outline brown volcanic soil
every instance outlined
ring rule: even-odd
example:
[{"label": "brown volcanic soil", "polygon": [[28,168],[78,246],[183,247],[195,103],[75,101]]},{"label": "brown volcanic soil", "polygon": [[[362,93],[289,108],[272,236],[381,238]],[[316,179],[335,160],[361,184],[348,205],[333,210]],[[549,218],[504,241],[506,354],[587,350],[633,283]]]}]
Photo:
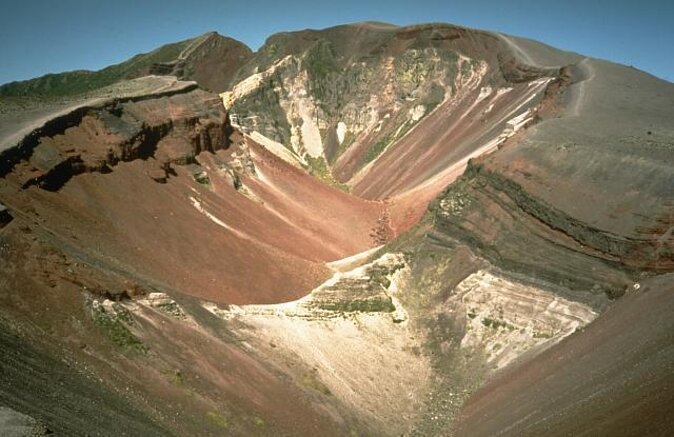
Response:
[{"label": "brown volcanic soil", "polygon": [[[374,243],[379,243],[377,231],[381,228],[386,229],[387,223],[382,223],[379,219],[385,216],[385,205],[381,202],[368,201],[329,186],[314,178],[308,177],[305,172],[287,164],[262,147],[248,139],[247,143],[250,147],[259,177],[248,177],[244,183],[263,200],[265,208],[281,215],[286,228],[289,224],[293,228],[281,234],[285,240],[284,247],[289,251],[308,259],[319,261],[331,261],[346,257],[373,247]],[[284,228],[283,224],[279,224],[280,228]]]},{"label": "brown volcanic soil", "polygon": [[[265,302],[300,297],[315,283],[325,277],[324,268],[310,261],[306,261],[256,240],[251,240],[226,231],[197,211],[190,202],[191,188],[196,188],[196,184],[183,175],[184,183],[174,180],[167,184],[158,184],[150,179],[142,162],[121,164],[109,175],[89,174],[76,178],[56,194],[36,191],[29,194],[36,213],[42,219],[47,220],[52,231],[83,251],[85,257],[92,257],[117,266],[134,275],[139,275],[178,290],[207,299],[225,303]],[[236,201],[222,206],[233,215],[232,226],[252,217],[245,209],[237,209]],[[172,205],[170,210],[165,209],[167,202]],[[131,202],[128,193],[134,193]],[[14,209],[17,203],[9,202]],[[255,222],[251,220],[251,231]]]},{"label": "brown volcanic soil", "polygon": [[[46,99],[40,98],[8,99],[0,105],[0,153],[17,145],[34,130],[41,128],[49,121],[64,116],[80,108],[90,106],[100,106],[118,99],[124,100],[141,98],[154,95],[179,93],[195,87],[194,83],[177,80],[173,77],[155,77],[149,76],[112,85],[90,93],[71,98]],[[3,159],[0,169],[7,165]]]},{"label": "brown volcanic soil", "polygon": [[590,436],[670,435],[674,426],[674,417],[671,413],[674,400],[674,362],[670,359],[674,354],[674,299],[674,275],[668,274],[645,281],[638,290],[629,293],[617,302],[596,321],[577,334],[525,364],[508,369],[470,398],[460,419],[457,434],[469,436],[498,436],[503,435],[536,436],[545,435],[549,436],[586,435]]}]

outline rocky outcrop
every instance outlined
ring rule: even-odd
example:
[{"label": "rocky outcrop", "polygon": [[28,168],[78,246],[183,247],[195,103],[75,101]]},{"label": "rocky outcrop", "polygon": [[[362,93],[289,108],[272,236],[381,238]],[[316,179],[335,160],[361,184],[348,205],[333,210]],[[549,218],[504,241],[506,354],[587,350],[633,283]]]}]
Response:
[{"label": "rocky outcrop", "polygon": [[607,259],[618,261],[632,268],[660,270],[666,271],[674,268],[674,245],[660,244],[657,238],[648,238],[636,239],[602,230],[581,221],[551,206],[529,194],[515,182],[504,177],[495,172],[485,171],[483,166],[478,165],[469,166],[465,176],[469,178],[474,177],[482,178],[489,186],[497,187],[515,203],[523,211],[551,228],[559,231],[575,240],[582,246],[595,249],[602,253]]},{"label": "rocky outcrop", "polygon": [[138,301],[140,304],[144,304],[156,309],[161,312],[171,317],[181,320],[185,320],[187,317],[178,303],[165,293],[158,292],[148,293],[146,298]]},{"label": "rocky outcrop", "polygon": [[654,271],[671,269],[671,248],[662,247],[659,237],[638,239],[612,233],[583,222],[559,210],[530,194],[515,182],[485,168],[479,164],[471,164],[461,180],[446,190],[436,203],[436,237],[440,240],[447,237],[469,244],[494,263],[502,267],[582,290],[603,291],[612,297],[618,297],[637,280],[636,272],[640,270]]},{"label": "rocky outcrop", "polygon": [[[24,139],[17,147],[7,150],[4,154],[6,178],[25,187],[36,185],[48,190],[57,190],[75,175],[87,172],[111,172],[118,163],[153,158],[157,165],[152,178],[162,180],[171,172],[171,166],[193,163],[196,155],[203,151],[213,152],[228,147],[231,130],[225,113],[216,97],[202,91],[186,89],[179,93],[164,96],[160,94],[107,103],[100,106],[85,106],[65,115],[56,117]],[[177,112],[171,108],[180,108]]]},{"label": "rocky outcrop", "polygon": [[465,309],[466,325],[466,332],[460,343],[462,348],[478,348],[485,352],[486,362],[498,369],[503,368],[525,353],[539,353],[592,322],[598,314],[587,305],[560,297],[549,291],[512,281],[485,271],[478,271],[461,282],[454,290],[452,299],[460,301],[459,307]]},{"label": "rocky outcrop", "polygon": [[614,304],[612,308],[579,332],[530,361],[511,366],[473,395],[463,410],[456,432],[460,436],[527,435],[668,435],[674,425],[669,413],[674,394],[672,387],[672,362],[673,346],[671,335],[674,325],[671,315],[674,307],[671,297],[673,276],[669,274],[645,280],[638,290],[633,290]]},{"label": "rocky outcrop", "polygon": [[337,318],[353,318],[361,314],[380,314],[384,317],[390,316],[392,321],[396,323],[405,321],[404,309],[399,306],[394,295],[398,290],[399,271],[407,267],[401,254],[393,254],[387,253],[373,261],[344,272],[336,271],[333,276],[302,299],[284,304],[264,305],[230,306],[226,309],[221,309],[216,305],[206,304],[207,309],[222,318],[231,319],[243,315],[261,315],[291,317],[312,320],[327,320]]},{"label": "rocky outcrop", "polygon": [[[575,289],[597,292],[603,291],[614,297],[620,296],[633,281],[623,271],[623,267],[616,257],[602,254],[598,249],[575,240],[550,223],[543,220],[544,216],[532,215],[532,211],[543,211],[545,207],[519,191],[508,192],[508,187],[514,188],[510,183],[500,185],[486,175],[472,170],[441,195],[436,204],[435,225],[431,237],[440,242],[450,240],[468,245],[493,263],[504,269],[539,278]],[[527,205],[519,204],[517,200],[528,201]],[[554,212],[547,212],[554,217]]]}]

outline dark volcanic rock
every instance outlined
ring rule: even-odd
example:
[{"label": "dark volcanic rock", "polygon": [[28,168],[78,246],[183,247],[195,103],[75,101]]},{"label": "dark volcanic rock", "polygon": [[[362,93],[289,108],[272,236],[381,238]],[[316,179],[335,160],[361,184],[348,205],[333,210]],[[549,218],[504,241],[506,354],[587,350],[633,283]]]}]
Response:
[{"label": "dark volcanic rock", "polygon": [[13,220],[13,218],[9,212],[9,211],[4,205],[0,204],[0,227],[4,226]]}]

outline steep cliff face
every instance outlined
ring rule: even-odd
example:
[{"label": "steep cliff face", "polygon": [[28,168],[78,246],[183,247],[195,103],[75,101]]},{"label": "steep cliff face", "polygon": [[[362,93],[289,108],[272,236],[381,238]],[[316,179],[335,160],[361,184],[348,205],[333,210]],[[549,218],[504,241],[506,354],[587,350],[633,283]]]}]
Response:
[{"label": "steep cliff face", "polygon": [[126,100],[119,100],[97,107],[84,106],[64,115],[54,118],[23,141],[21,148],[27,159],[21,159],[21,155],[7,151],[3,172],[10,183],[15,183],[25,188],[34,184],[51,191],[56,191],[77,174],[88,172],[110,173],[118,163],[152,158],[158,168],[154,173],[160,179],[165,180],[168,175],[159,171],[171,171],[171,164],[194,164],[196,155],[204,151],[213,152],[229,148],[229,137],[232,133],[218,100],[200,90],[194,90],[164,97],[154,95],[144,98],[130,98]]},{"label": "steep cliff face", "polygon": [[464,175],[438,198],[436,205],[436,222],[432,236],[451,245],[460,242],[471,246],[487,259],[507,269],[530,276],[543,279],[575,289],[607,294],[612,297],[618,297],[637,280],[637,270],[628,264],[626,245],[631,243],[622,237],[610,234],[581,222],[531,196],[513,182],[486,171],[478,165],[472,164]]},{"label": "steep cliff face", "polygon": [[[236,94],[228,97],[239,124],[250,130],[254,130],[291,148],[298,154],[326,160],[333,163],[355,143],[369,136],[368,145],[380,142],[375,147],[358,150],[356,167],[344,171],[339,180],[347,181],[359,167],[375,159],[392,140],[403,135],[410,127],[444,100],[446,94],[459,87],[473,75],[479,74],[480,64],[467,58],[461,59],[457,53],[446,48],[391,48],[395,36],[383,34],[380,46],[361,52],[337,44],[336,40],[345,35],[324,35],[317,32],[301,48],[286,56],[262,73],[265,78],[249,89],[235,89]],[[261,51],[279,50],[278,45],[284,43],[272,38]]]}]

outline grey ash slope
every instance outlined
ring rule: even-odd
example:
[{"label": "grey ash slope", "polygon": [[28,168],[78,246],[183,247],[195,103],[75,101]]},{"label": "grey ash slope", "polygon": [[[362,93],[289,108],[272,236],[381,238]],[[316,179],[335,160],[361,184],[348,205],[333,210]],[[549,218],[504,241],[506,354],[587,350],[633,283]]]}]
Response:
[{"label": "grey ash slope", "polygon": [[[531,195],[554,208],[602,232],[602,237],[594,240],[568,228],[571,235],[586,244],[594,246],[627,265],[659,271],[671,270],[674,265],[671,231],[673,226],[674,191],[671,186],[674,176],[674,85],[634,69],[600,60],[585,58],[569,67],[570,84],[562,100],[563,109],[557,117],[543,121],[528,129],[524,138],[515,146],[504,149],[484,162],[485,167],[502,175],[523,187]],[[539,51],[530,49],[531,56],[536,62]],[[566,55],[560,61],[566,62]]]},{"label": "grey ash slope", "polygon": [[[564,102],[565,109],[559,118],[539,124],[529,131],[526,140],[504,159],[516,160],[521,156],[534,157],[542,171],[551,171],[549,180],[574,180],[574,197],[567,196],[557,200],[563,209],[573,211],[573,215],[589,223],[600,223],[609,231],[635,238],[639,238],[638,228],[646,229],[655,225],[654,221],[672,209],[670,203],[673,199],[671,170],[674,165],[674,84],[629,67],[591,58],[584,58],[573,63],[572,82]],[[601,198],[583,199],[583,186],[602,192]],[[537,63],[551,60],[538,57],[540,51],[526,49]],[[617,211],[629,204],[633,212],[631,218]],[[533,194],[545,197],[543,187],[531,187]],[[549,146],[557,142],[557,151]],[[562,151],[565,146],[573,151]]]},{"label": "grey ash slope", "polygon": [[[0,405],[8,405],[38,420],[42,427],[37,434],[16,434],[21,435],[110,435],[113,429],[117,435],[137,435],[158,436],[167,434],[167,430],[159,427],[142,413],[132,406],[119,394],[102,385],[92,375],[83,373],[81,369],[73,369],[13,333],[4,323],[0,323],[0,342],[3,352],[0,364]],[[0,422],[0,435],[11,430],[10,423]]]},{"label": "grey ash slope", "polygon": [[[610,264],[628,273],[638,285],[624,284],[627,293],[585,330],[531,361],[512,366],[470,398],[459,421],[458,435],[668,435],[672,433],[671,404],[674,394],[674,339],[671,326],[674,283],[670,274],[674,265],[674,85],[631,68],[600,60],[555,53],[530,41],[509,37],[521,60],[540,65],[567,65],[570,83],[561,100],[563,108],[557,117],[546,119],[529,128],[521,141],[475,163],[475,170],[464,176],[464,184],[482,180],[478,188],[467,188],[467,193],[492,193],[482,199],[480,211],[498,203],[502,209],[507,203],[492,201],[500,196],[518,206],[509,211],[523,210],[580,245],[598,250],[575,267],[566,280],[587,291],[593,283],[581,284],[584,276],[620,287],[604,270]],[[499,241],[490,259],[517,266],[514,270],[540,277],[568,260],[538,250],[536,232],[518,236],[529,250],[516,249],[516,243]],[[464,241],[485,240],[486,230],[475,229]],[[624,292],[616,288],[614,297]]]}]

